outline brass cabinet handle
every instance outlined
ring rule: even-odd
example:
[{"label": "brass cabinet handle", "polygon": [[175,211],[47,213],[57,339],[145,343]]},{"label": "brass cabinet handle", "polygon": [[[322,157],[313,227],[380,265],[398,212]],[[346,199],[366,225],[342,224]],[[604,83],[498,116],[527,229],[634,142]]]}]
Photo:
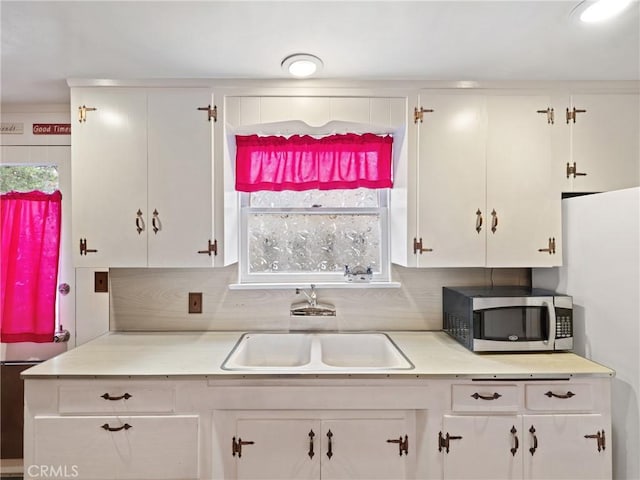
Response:
[{"label": "brass cabinet handle", "polygon": [[132,395],[128,393],[124,393],[123,395],[119,396],[113,396],[113,397],[108,393],[106,393],[100,396],[100,397],[106,400],[114,401],[123,400],[127,400],[132,397]]},{"label": "brass cabinet handle", "polygon": [[532,425],[529,430],[532,436],[533,440],[533,445],[529,450],[532,456],[533,456],[538,447],[538,440],[536,435],[535,434],[536,431],[533,425]]},{"label": "brass cabinet handle", "polygon": [[210,239],[208,241],[208,248],[205,250],[201,250],[196,253],[201,254],[208,254],[210,257],[213,252],[213,256],[217,256],[218,251],[217,240],[216,240],[212,243]]},{"label": "brass cabinet handle", "polygon": [[544,394],[545,395],[550,398],[568,399],[576,395],[572,392],[568,390],[566,394],[558,394],[551,392],[553,391],[549,391]]},{"label": "brass cabinet handle", "polygon": [[482,395],[477,392],[473,394],[472,393],[471,397],[477,400],[479,399],[486,400],[496,400],[502,396],[499,393],[495,392],[490,396],[486,396]]},{"label": "brass cabinet handle", "polygon": [[115,432],[123,430],[127,430],[133,427],[130,424],[126,423],[123,425],[119,427],[110,427],[108,423],[101,425],[101,429],[102,427],[103,429],[111,432]]},{"label": "brass cabinet handle", "polygon": [[584,438],[595,439],[597,440],[597,452],[604,451],[606,447],[605,432],[603,429],[602,431],[598,431],[596,434],[586,435],[585,434]]},{"label": "brass cabinet handle", "polygon": [[547,252],[551,255],[556,253],[556,244],[555,237],[549,237],[548,242],[548,246],[549,247],[545,248],[538,249],[538,252]]},{"label": "brass cabinet handle", "polygon": [[440,452],[444,449],[447,454],[449,453],[450,445],[450,440],[459,440],[463,438],[462,436],[452,436],[447,432],[445,436],[442,435],[442,432],[439,432],[438,437],[438,451]]},{"label": "brass cabinet handle", "polygon": [[87,253],[96,253],[99,251],[96,249],[88,249],[87,246],[87,242],[86,238],[81,238],[80,241],[80,255],[87,255]]},{"label": "brass cabinet handle", "polygon": [[482,213],[480,209],[477,209],[476,214],[477,218],[476,219],[476,224],[475,229],[479,235],[480,231],[481,233],[483,222]]},{"label": "brass cabinet handle", "polygon": [[399,450],[399,454],[401,457],[404,453],[404,455],[408,455],[408,437],[406,434],[403,439],[401,435],[398,439],[389,439],[385,442],[389,443],[393,443],[398,444]]},{"label": "brass cabinet handle", "polygon": [[160,230],[161,224],[159,218],[159,214],[157,210],[158,209],[154,209],[152,219],[152,228],[155,235]]},{"label": "brass cabinet handle", "polygon": [[253,441],[243,441],[239,436],[236,442],[236,438],[235,435],[232,439],[232,456],[236,457],[236,453],[240,459],[242,455],[242,446],[245,445],[252,445],[256,443]]},{"label": "brass cabinet handle", "polygon": [[137,233],[140,234],[145,230],[145,226],[142,212],[139,208],[136,213],[136,217],[135,221]]},{"label": "brass cabinet handle", "polygon": [[512,456],[515,456],[519,447],[519,442],[517,434],[517,429],[516,429],[514,425],[510,431],[514,439],[515,445],[510,450]]},{"label": "brass cabinet handle", "polygon": [[312,459],[314,455],[314,441],[315,433],[311,429],[308,435],[309,437],[309,446],[308,457]]},{"label": "brass cabinet handle", "polygon": [[328,441],[327,456],[330,460],[333,455],[332,448],[332,440],[333,434],[330,429],[327,433]]},{"label": "brass cabinet handle", "polygon": [[97,109],[93,107],[86,107],[86,105],[83,105],[78,107],[78,119],[80,123],[82,123],[86,122],[86,113],[89,111],[96,111]]},{"label": "brass cabinet handle", "polygon": [[424,252],[432,252],[433,250],[434,249],[428,248],[423,248],[423,242],[421,237],[419,241],[415,238],[414,238],[414,244],[413,242],[414,248],[414,254],[420,253],[421,254]]},{"label": "brass cabinet handle", "polygon": [[491,213],[492,218],[492,222],[491,231],[495,234],[498,224],[498,218],[497,213],[494,208]]}]

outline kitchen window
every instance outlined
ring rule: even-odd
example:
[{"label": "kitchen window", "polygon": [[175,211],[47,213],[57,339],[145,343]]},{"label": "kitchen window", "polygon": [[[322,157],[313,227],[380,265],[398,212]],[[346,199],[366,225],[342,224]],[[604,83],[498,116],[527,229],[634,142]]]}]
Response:
[{"label": "kitchen window", "polygon": [[392,185],[392,136],[343,134],[317,138],[308,135],[278,136],[236,136],[237,149],[235,179],[240,201],[240,216],[239,275],[241,284],[275,284],[388,282],[390,274],[389,237],[389,190]]},{"label": "kitchen window", "polygon": [[268,191],[241,193],[241,224],[240,283],[302,283],[347,282],[349,277],[345,276],[345,270],[365,272],[365,277],[375,281],[389,281],[388,189],[359,189],[349,190],[317,190],[272,192]]}]

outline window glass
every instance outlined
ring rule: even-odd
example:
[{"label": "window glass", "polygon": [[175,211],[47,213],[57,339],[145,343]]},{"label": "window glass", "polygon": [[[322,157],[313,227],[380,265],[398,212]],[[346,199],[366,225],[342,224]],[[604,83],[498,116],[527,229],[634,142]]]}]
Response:
[{"label": "window glass", "polygon": [[54,165],[35,166],[15,165],[2,165],[0,168],[0,193],[6,193],[12,191],[24,192],[38,190],[47,193],[51,193],[59,188],[58,179],[58,168]]},{"label": "window glass", "polygon": [[333,190],[284,191],[280,192],[264,191],[242,194],[242,217],[240,267],[241,282],[251,283],[256,282],[261,283],[297,281],[304,277],[304,281],[327,282],[345,281],[344,272],[347,265],[351,271],[371,269],[374,280],[389,281],[389,249],[387,220],[388,190],[361,189]]}]

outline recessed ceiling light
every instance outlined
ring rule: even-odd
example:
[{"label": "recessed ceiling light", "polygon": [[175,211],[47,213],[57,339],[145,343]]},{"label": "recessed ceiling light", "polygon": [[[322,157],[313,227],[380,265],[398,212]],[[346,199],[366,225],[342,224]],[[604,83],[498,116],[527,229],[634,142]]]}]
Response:
[{"label": "recessed ceiling light", "polygon": [[633,0],[599,0],[593,3],[589,3],[580,16],[580,20],[587,23],[594,23],[606,20],[613,17],[623,11]]},{"label": "recessed ceiling light", "polygon": [[300,78],[308,77],[320,72],[323,66],[322,61],[316,56],[308,54],[294,54],[287,57],[282,61],[281,66],[285,72],[293,76]]}]

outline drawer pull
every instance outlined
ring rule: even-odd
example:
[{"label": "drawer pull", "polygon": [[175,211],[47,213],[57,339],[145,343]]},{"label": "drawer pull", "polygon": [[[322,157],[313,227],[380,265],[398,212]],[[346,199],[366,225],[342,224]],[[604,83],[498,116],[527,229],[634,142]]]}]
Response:
[{"label": "drawer pull", "polygon": [[126,393],[120,396],[114,397],[110,396],[110,394],[106,393],[102,395],[101,394],[101,398],[112,401],[123,400],[121,399],[127,400],[132,397],[132,395],[128,393]]},{"label": "drawer pull", "polygon": [[130,424],[126,423],[123,425],[119,427],[110,427],[108,423],[106,423],[100,427],[110,432],[114,432],[123,430],[127,430],[133,427]]},{"label": "drawer pull", "polygon": [[519,447],[519,440],[517,434],[517,429],[516,429],[514,425],[510,431],[514,438],[515,445],[510,450],[510,451],[514,457],[515,456]]},{"label": "drawer pull", "polygon": [[532,436],[533,440],[533,445],[529,450],[532,456],[534,455],[538,447],[538,440],[536,435],[535,434],[536,431],[533,425],[532,425],[529,430]]},{"label": "drawer pull", "polygon": [[568,399],[576,395],[573,392],[569,391],[565,394],[556,394],[551,391],[549,391],[544,394],[545,395],[550,398],[553,398]]},{"label": "drawer pull", "polygon": [[387,443],[393,443],[398,444],[399,448],[399,455],[402,456],[403,454],[408,455],[408,437],[406,434],[404,437],[404,440],[401,436],[397,439],[389,439],[388,438]]},{"label": "drawer pull", "polygon": [[471,397],[477,400],[479,399],[486,400],[496,400],[502,396],[498,393],[494,391],[493,395],[489,396],[482,395],[476,392],[477,393],[472,394]]}]

